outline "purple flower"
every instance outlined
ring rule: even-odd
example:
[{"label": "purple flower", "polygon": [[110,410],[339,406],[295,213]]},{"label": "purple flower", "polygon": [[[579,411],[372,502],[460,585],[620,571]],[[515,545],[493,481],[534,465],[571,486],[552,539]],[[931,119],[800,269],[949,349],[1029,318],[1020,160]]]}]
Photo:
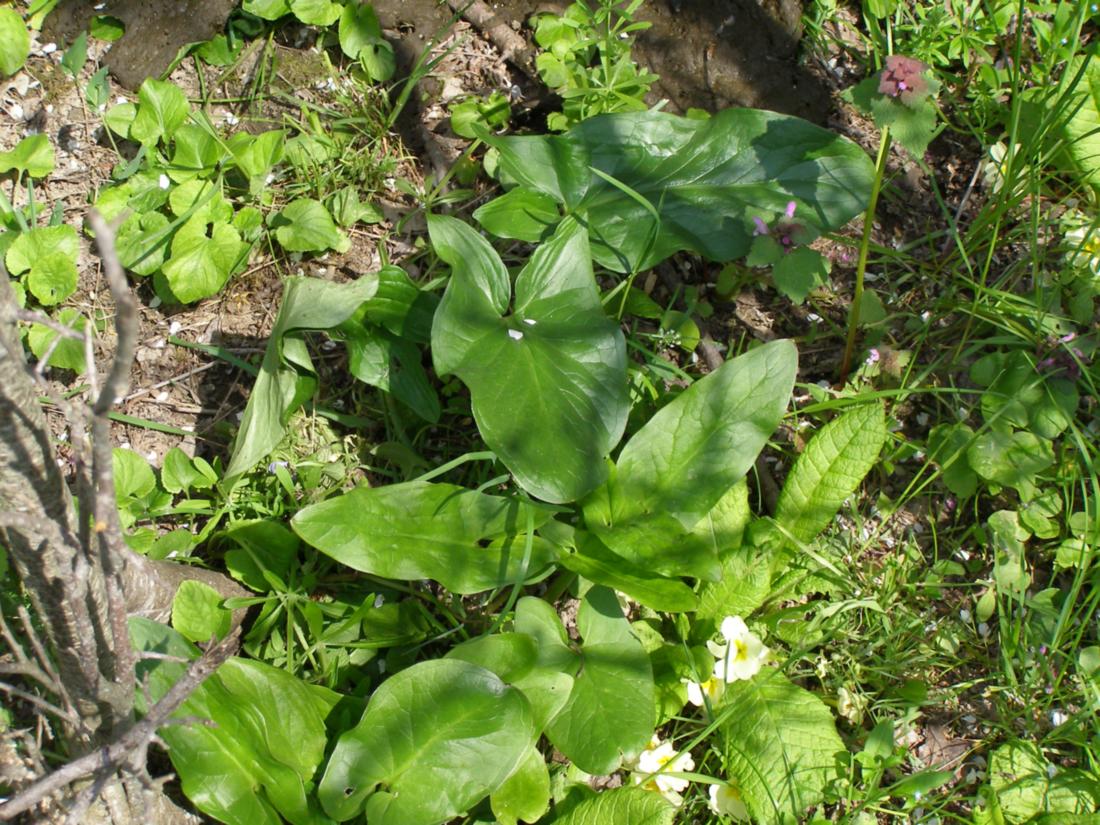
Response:
[{"label": "purple flower", "polygon": [[755,226],[754,235],[769,235],[769,228],[766,222],[757,215],[753,220]]},{"label": "purple flower", "polygon": [[879,93],[889,97],[898,98],[906,105],[913,105],[929,92],[928,84],[922,73],[927,70],[927,66],[919,60],[902,55],[891,55],[886,58],[884,67],[881,73],[878,88]]}]

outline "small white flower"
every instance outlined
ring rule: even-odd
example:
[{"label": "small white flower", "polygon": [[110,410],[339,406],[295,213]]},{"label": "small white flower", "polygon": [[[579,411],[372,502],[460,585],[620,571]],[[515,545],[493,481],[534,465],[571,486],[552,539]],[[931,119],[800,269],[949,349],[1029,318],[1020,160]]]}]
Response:
[{"label": "small white flower", "polygon": [[[994,193],[999,192],[1003,185],[1008,167],[1008,146],[1003,142],[997,142],[988,149],[988,160],[982,165],[981,174],[986,186]],[[1021,148],[1020,144],[1015,144],[1012,152],[1014,156],[1018,154]]]},{"label": "small white flower", "polygon": [[1100,278],[1100,233],[1083,213],[1074,211],[1063,218],[1063,224],[1070,227],[1064,234],[1063,243],[1065,250],[1064,258],[1069,267],[1085,273],[1092,279]]},{"label": "small white flower", "polygon": [[167,190],[170,186],[170,181],[169,177],[165,173],[160,173],[158,180],[158,184],[159,188],[163,190]]},{"label": "small white flower", "polygon": [[701,683],[683,679],[682,683],[686,684],[689,703],[697,707],[703,707],[709,701],[711,705],[717,703],[723,694],[725,687],[725,681],[712,677]]},{"label": "small white flower", "polygon": [[721,816],[728,816],[737,821],[750,821],[749,813],[737,788],[728,784],[715,784],[710,786],[708,790],[709,800],[709,806],[712,812]]},{"label": "small white flower", "polygon": [[230,112],[225,115],[224,119],[224,123],[229,127],[236,126],[239,122],[239,118],[234,114]]},{"label": "small white flower", "polygon": [[858,725],[862,720],[866,704],[866,700],[863,696],[848,690],[847,687],[842,686],[838,691],[837,700],[837,712],[854,725]]},{"label": "small white flower", "polygon": [[959,611],[959,619],[965,623],[969,623],[971,621],[972,615],[969,610],[964,608]]},{"label": "small white flower", "polygon": [[1053,726],[1060,726],[1068,720],[1068,715],[1060,709],[1055,709],[1050,712],[1050,720]]},{"label": "small white flower", "polygon": [[983,639],[988,637],[990,634],[990,628],[986,622],[980,622],[977,629],[979,634]]},{"label": "small white flower", "polygon": [[51,54],[57,51],[58,47],[56,43],[51,42],[43,45],[41,49],[42,54],[47,55]]},{"label": "small white flower", "polygon": [[670,741],[661,741],[655,733],[650,742],[638,757],[632,777],[633,783],[646,789],[658,792],[674,805],[679,806],[682,802],[681,793],[687,789],[689,783],[687,779],[671,776],[666,772],[690,772],[696,767],[690,752],[678,753]]},{"label": "small white flower", "polygon": [[759,672],[769,652],[758,637],[750,631],[741,616],[728,616],[723,621],[719,630],[726,644],[707,642],[708,649],[716,659],[713,673],[715,678],[728,682],[750,679]]}]

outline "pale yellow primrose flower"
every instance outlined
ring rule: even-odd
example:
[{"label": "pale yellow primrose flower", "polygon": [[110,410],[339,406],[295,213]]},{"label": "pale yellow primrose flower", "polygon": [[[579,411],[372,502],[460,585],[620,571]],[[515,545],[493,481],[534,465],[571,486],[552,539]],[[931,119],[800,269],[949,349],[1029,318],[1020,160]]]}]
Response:
[{"label": "pale yellow primrose flower", "polygon": [[858,725],[862,720],[866,703],[865,697],[851,691],[843,685],[838,691],[837,700],[837,707],[838,713],[854,725]]},{"label": "pale yellow primrose flower", "polygon": [[716,677],[711,677],[700,684],[684,678],[680,681],[686,685],[687,691],[687,696],[689,703],[697,707],[703,707],[709,701],[712,705],[718,702],[724,692],[726,682]]},{"label": "pale yellow primrose flower", "polygon": [[725,645],[708,640],[707,647],[717,660],[714,667],[714,677],[728,683],[734,681],[750,679],[758,673],[770,651],[755,634],[750,631],[741,616],[730,616],[723,620],[720,629]]},{"label": "pale yellow primrose flower", "polygon": [[1100,232],[1091,228],[1081,215],[1079,223],[1064,233],[1064,244],[1067,251],[1065,257],[1068,264],[1075,269],[1086,269],[1091,280],[1100,277]]},{"label": "pale yellow primrose flower", "polygon": [[[1003,185],[1008,165],[1007,160],[1008,148],[1004,141],[993,144],[988,151],[988,159],[982,164],[981,173],[986,186],[994,193],[999,192]],[[1021,144],[1014,144],[1013,155],[1019,155]]]},{"label": "pale yellow primrose flower", "polygon": [[750,821],[750,815],[738,789],[730,784],[712,784],[709,788],[709,806],[712,812],[718,815],[730,817],[736,821]]},{"label": "pale yellow primrose flower", "polygon": [[[681,794],[688,786],[688,780],[657,771],[686,772],[694,771],[695,763],[689,751],[678,754],[671,741],[661,741],[655,733],[650,742],[637,758],[632,780],[634,784],[641,785],[644,789],[659,792],[667,800],[677,807],[683,802]],[[645,776],[657,773],[647,780]]]}]

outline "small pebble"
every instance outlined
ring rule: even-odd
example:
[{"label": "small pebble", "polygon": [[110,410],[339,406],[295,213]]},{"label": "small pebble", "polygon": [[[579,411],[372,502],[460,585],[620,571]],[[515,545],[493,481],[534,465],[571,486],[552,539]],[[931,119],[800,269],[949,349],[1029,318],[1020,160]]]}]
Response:
[{"label": "small pebble", "polygon": [[47,43],[42,46],[41,51],[42,54],[47,55],[51,54],[57,51],[58,47],[56,43]]}]

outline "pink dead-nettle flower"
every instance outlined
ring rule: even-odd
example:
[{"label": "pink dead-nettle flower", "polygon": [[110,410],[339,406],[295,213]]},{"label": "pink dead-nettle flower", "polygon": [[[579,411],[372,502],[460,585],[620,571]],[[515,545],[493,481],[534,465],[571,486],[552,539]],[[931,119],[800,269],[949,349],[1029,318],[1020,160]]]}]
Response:
[{"label": "pink dead-nettle flower", "polygon": [[[797,206],[796,202],[792,200],[787,203],[784,214],[784,219],[779,220],[774,227],[774,236],[785,252],[789,252],[796,244],[796,235],[802,232],[803,228],[800,224],[794,222],[793,220]],[[767,235],[772,235],[772,229],[760,216],[754,216],[753,220],[755,228],[753,232],[754,236]]]},{"label": "pink dead-nettle flower", "polygon": [[903,55],[891,55],[886,58],[884,67],[881,73],[878,89],[879,93],[889,97],[898,98],[906,105],[911,105],[922,99],[929,91],[928,83],[923,74],[927,69],[926,65],[920,61]]}]

